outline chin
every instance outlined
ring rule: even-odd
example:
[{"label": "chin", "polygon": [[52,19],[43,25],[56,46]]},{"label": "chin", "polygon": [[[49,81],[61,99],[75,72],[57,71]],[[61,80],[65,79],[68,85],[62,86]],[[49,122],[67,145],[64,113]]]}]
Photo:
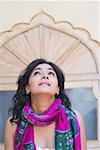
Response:
[{"label": "chin", "polygon": [[44,94],[47,95],[45,94],[50,95],[55,95],[55,94],[49,91],[43,90],[37,93],[38,95],[41,94],[42,95]]},{"label": "chin", "polygon": [[52,95],[52,93],[48,91],[41,91],[37,94],[47,94]]}]

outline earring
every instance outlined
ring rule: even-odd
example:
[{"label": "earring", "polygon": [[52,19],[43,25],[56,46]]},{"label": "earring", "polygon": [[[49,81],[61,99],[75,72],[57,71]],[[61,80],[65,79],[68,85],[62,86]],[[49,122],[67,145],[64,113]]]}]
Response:
[{"label": "earring", "polygon": [[26,90],[26,95],[27,95],[31,92],[29,90]]},{"label": "earring", "polygon": [[56,95],[59,95],[59,92],[56,92]]},{"label": "earring", "polygon": [[59,94],[58,91],[55,95],[56,99],[57,98]]}]

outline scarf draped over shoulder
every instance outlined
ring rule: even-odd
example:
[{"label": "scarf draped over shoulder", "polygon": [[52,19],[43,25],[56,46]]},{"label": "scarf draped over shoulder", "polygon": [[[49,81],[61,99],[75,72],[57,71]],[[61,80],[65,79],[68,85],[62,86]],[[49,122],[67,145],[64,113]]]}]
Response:
[{"label": "scarf draped over shoulder", "polygon": [[70,109],[64,106],[61,99],[56,99],[53,104],[49,107],[49,109],[45,111],[41,114],[36,114],[32,109],[28,102],[22,110],[21,119],[21,121],[18,126],[15,134],[14,141],[14,150],[36,150],[36,146],[34,140],[34,125],[37,126],[46,126],[51,124],[54,122],[56,122],[55,131],[55,150],[81,150],[81,144],[80,133],[80,129],[76,114]]}]

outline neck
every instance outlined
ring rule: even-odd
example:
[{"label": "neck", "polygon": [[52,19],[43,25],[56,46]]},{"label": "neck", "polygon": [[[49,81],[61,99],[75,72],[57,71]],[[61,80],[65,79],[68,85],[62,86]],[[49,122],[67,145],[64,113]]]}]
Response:
[{"label": "neck", "polygon": [[45,111],[51,106],[55,99],[55,97],[54,96],[50,96],[46,95],[48,96],[44,95],[37,95],[39,96],[35,95],[33,96],[32,94],[31,97],[31,104],[32,108],[34,111],[35,112],[39,114],[41,114]]}]

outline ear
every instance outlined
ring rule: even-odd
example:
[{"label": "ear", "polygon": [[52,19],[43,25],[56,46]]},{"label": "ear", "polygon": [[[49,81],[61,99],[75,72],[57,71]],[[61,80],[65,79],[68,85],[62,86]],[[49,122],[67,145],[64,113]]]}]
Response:
[{"label": "ear", "polygon": [[30,93],[30,89],[28,83],[26,86],[26,94],[28,95]]}]

